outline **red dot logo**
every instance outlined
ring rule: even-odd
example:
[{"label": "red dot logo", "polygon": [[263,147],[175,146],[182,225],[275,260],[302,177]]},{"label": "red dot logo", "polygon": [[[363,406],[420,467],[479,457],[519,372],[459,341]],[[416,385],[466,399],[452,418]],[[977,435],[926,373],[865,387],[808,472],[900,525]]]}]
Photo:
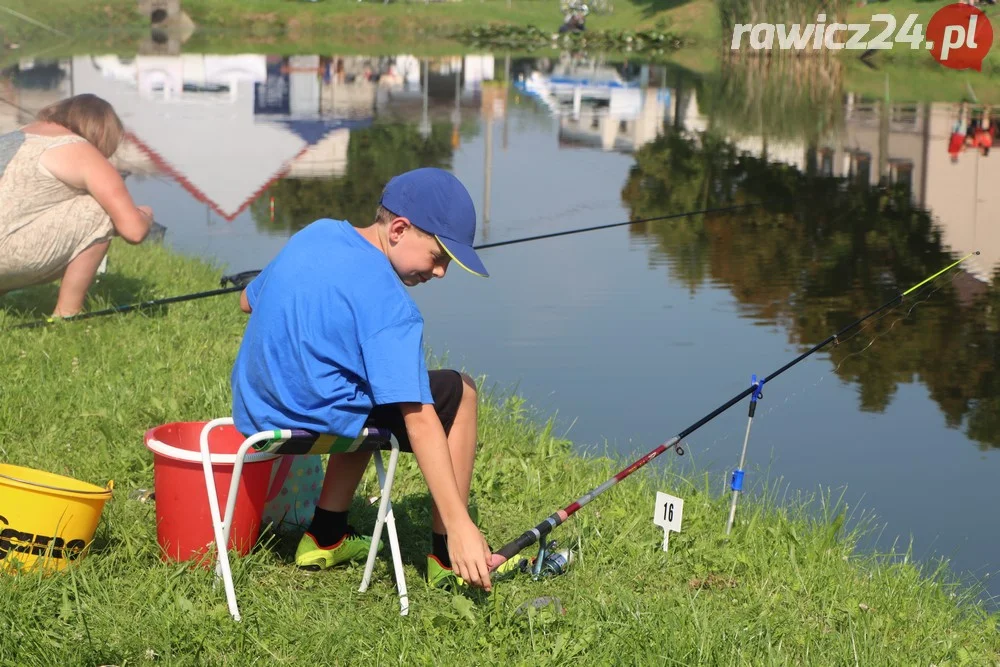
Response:
[{"label": "red dot logo", "polygon": [[935,60],[947,67],[958,70],[967,69],[981,70],[983,61],[992,46],[993,30],[989,20],[984,12],[970,5],[956,3],[943,7],[934,14],[928,24],[926,36],[926,44]]}]

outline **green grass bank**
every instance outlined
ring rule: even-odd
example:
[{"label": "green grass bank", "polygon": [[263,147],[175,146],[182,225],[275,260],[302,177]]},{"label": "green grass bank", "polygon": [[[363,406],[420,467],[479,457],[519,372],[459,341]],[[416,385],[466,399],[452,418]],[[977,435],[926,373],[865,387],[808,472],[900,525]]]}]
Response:
[{"label": "green grass bank", "polygon": [[[563,19],[557,2],[546,0],[477,0],[454,2],[358,2],[354,0],[323,0],[315,3],[283,0],[182,0],[182,7],[202,32],[208,34],[225,33],[245,40],[264,44],[300,38],[326,40],[327,46],[342,44],[345,39],[354,44],[392,47],[401,41],[408,46],[426,45],[427,38],[442,39],[460,28],[494,24],[529,25],[555,31]],[[10,14],[0,13],[0,20],[8,39],[36,39],[52,36],[50,28],[81,38],[114,39],[117,33],[148,30],[149,18],[138,13],[136,0],[105,0],[100,3],[76,3],[65,0],[8,0],[5,6],[33,20],[20,19]],[[687,32],[709,36],[717,29],[713,3],[709,0],[686,3],[673,0],[615,0],[613,12],[605,14],[592,14],[587,23],[599,29],[651,28],[668,20]]]},{"label": "green grass bank", "polygon": [[[517,56],[558,55],[558,49],[535,47],[529,51],[512,41],[506,31],[529,26],[554,33],[562,19],[556,0],[497,0],[464,0],[456,2],[358,2],[351,0],[294,1],[290,0],[183,0],[182,7],[198,27],[181,47],[183,52],[237,53],[250,51],[277,54],[311,53],[336,54],[395,54],[406,51],[426,58],[487,50]],[[746,13],[750,0],[614,0],[612,14],[591,14],[587,28],[595,38],[585,48],[612,61],[651,58],[669,62],[699,76],[709,76],[723,69],[732,27],[723,26],[723,10]],[[138,14],[136,0],[103,0],[99,3],[83,3],[66,0],[7,0],[3,6],[31,20],[0,11],[0,39],[19,48],[0,52],[0,67],[14,64],[22,57],[63,57],[74,54],[115,53],[132,58],[149,39],[148,18]],[[950,70],[936,63],[924,49],[911,50],[906,43],[898,43],[892,50],[875,53],[866,66],[855,52],[839,51],[845,90],[872,97],[904,101],[974,101],[1000,105],[1000,49],[994,48],[985,59],[982,72]],[[920,0],[895,0],[891,3],[835,3],[847,23],[871,23],[870,37],[881,31],[884,24],[871,19],[877,13],[893,13],[899,27],[911,13],[924,25],[943,3]],[[652,31],[684,41],[680,48],[667,47],[664,53],[640,55],[606,46],[621,42],[623,30]],[[811,16],[816,0],[789,0],[766,6],[783,22]],[[486,38],[477,42],[456,37],[457,32],[475,30]],[[987,15],[1000,28],[1000,10],[987,6]]]},{"label": "green grass bank", "polygon": [[[229,414],[229,371],[246,321],[233,294],[173,305],[168,309],[11,332],[10,325],[44,315],[54,302],[54,285],[0,297],[0,437],[0,460],[64,474],[101,485],[113,478],[116,487],[98,528],[94,550],[77,567],[56,576],[0,576],[0,664],[64,665],[217,664],[566,664],[827,664],[1000,665],[997,619],[939,568],[917,566],[903,554],[875,556],[856,552],[859,530],[845,528],[843,512],[830,498],[785,497],[778,488],[765,489],[754,472],[732,536],[723,535],[728,502],[704,476],[686,477],[654,462],[582,510],[554,533],[562,544],[580,544],[579,559],[564,576],[538,582],[524,576],[497,585],[492,595],[458,596],[427,588],[422,579],[430,523],[427,493],[411,456],[402,459],[394,498],[411,597],[411,616],[401,618],[387,558],[380,558],[370,591],[359,594],[361,566],[320,573],[300,572],[291,564],[293,541],[269,538],[234,566],[244,622],[230,622],[222,588],[213,588],[211,573],[159,561],[153,503],[130,499],[130,493],[153,485],[152,457],[141,437],[150,426]],[[613,474],[623,463],[599,457],[582,458],[517,396],[492,390],[485,380],[481,400],[480,451],[472,493],[487,538],[497,547]],[[115,243],[110,256],[111,272],[94,288],[90,308],[213,288],[221,272],[157,246],[130,247]],[[651,516],[656,490],[685,498],[683,532],[672,535],[668,554]],[[355,507],[357,528],[370,532],[376,509],[361,501],[377,489],[370,469]],[[522,606],[543,596],[560,602],[538,609]]]}]

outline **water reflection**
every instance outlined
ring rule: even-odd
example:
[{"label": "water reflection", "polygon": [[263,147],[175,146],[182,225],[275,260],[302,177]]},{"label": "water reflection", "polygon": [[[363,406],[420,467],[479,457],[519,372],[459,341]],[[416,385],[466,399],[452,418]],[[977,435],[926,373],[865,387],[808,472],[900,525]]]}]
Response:
[{"label": "water reflection", "polygon": [[[633,235],[651,237],[676,280],[693,288],[708,282],[726,285],[739,299],[747,316],[785,325],[794,340],[807,345],[829,333],[829,323],[864,310],[959,255],[978,250],[983,254],[967,264],[932,309],[936,325],[912,318],[902,328],[898,350],[921,350],[910,363],[882,354],[879,370],[837,365],[840,372],[862,386],[862,409],[885,409],[899,379],[918,373],[932,390],[952,426],[968,417],[973,440],[999,446],[996,363],[978,363],[985,351],[996,350],[996,294],[989,289],[993,269],[1000,266],[1000,227],[989,222],[1000,212],[1000,195],[989,185],[1000,180],[1000,159],[973,148],[954,159],[947,149],[961,108],[950,102],[914,104],[864,99],[840,89],[839,64],[822,63],[811,71],[761,73],[758,61],[732,63],[713,80],[699,81],[669,68],[567,56],[552,60],[497,58],[487,55],[421,59],[408,55],[378,57],[157,54],[134,56],[79,56],[55,62],[24,61],[4,76],[0,133],[26,123],[32,110],[82,90],[98,94],[117,107],[130,138],[117,160],[133,176],[172,180],[224,222],[249,212],[258,231],[283,237],[317,218],[332,215],[367,225],[382,186],[393,174],[423,165],[449,168],[462,141],[484,133],[482,238],[488,239],[495,119],[502,119],[502,148],[508,147],[509,104],[534,105],[534,114],[555,118],[559,149],[625,153],[635,158],[620,195],[631,216],[641,218],[749,201],[769,201],[751,214],[690,218],[671,224],[632,228]],[[936,353],[952,361],[948,373],[929,361]]]},{"label": "water reflection", "polygon": [[[789,101],[773,88],[790,86],[779,77],[731,73],[717,82],[691,84],[661,68],[565,57],[555,62],[530,60],[506,61],[485,55],[420,60],[412,56],[356,57],[185,54],[181,55],[81,56],[55,62],[23,62],[3,77],[3,98],[16,105],[0,104],[0,131],[6,132],[26,122],[30,111],[79,91],[95,92],[113,103],[125,121],[131,139],[119,159],[132,174],[172,178],[223,220],[232,221],[278,183],[322,178],[331,182],[326,208],[363,225],[370,213],[358,209],[366,199],[351,171],[367,174],[374,193],[391,174],[419,163],[448,167],[451,155],[463,140],[486,130],[485,178],[489,181],[494,118],[503,118],[504,147],[507,143],[508,80],[557,119],[559,147],[631,153],[661,136],[667,127],[698,133],[712,128],[736,150],[815,175],[842,177],[853,182],[901,184],[912,194],[914,205],[930,212],[941,229],[945,246],[960,254],[977,249],[985,253],[971,268],[979,279],[988,282],[993,268],[1000,266],[1000,231],[988,222],[1000,206],[989,185],[1000,177],[1000,160],[967,149],[954,164],[946,150],[959,107],[951,102],[916,104],[865,100],[835,89],[812,86],[806,102]],[[253,216],[263,226],[295,228],[316,217],[295,188],[279,193],[291,207],[281,213],[282,224],[258,213]],[[796,117],[798,122],[765,121],[763,109]]]},{"label": "water reflection", "polygon": [[[410,55],[384,59],[307,56],[271,57],[260,55],[182,55],[178,56],[138,56],[129,60],[114,56],[76,57],[60,64],[26,68],[28,73],[39,69],[39,76],[17,74],[7,89],[7,99],[28,111],[81,90],[100,95],[114,105],[126,126],[130,143],[120,156],[121,165],[136,175],[165,176],[181,184],[191,195],[224,220],[233,221],[279,179],[304,179],[348,176],[349,143],[362,155],[373,133],[365,133],[377,116],[406,131],[384,139],[407,156],[395,160],[391,150],[376,156],[377,171],[368,174],[375,193],[395,170],[413,161],[444,166],[460,133],[457,121],[462,107],[479,106],[481,82],[494,74],[492,57],[467,57],[438,63],[433,73]],[[455,106],[444,113],[455,123],[439,141],[441,105],[429,105],[429,93],[442,85],[454,90]],[[26,113],[6,104],[0,117],[0,130],[9,131],[25,121]],[[416,144],[433,136],[435,147],[424,150],[394,144],[407,141],[405,134]],[[51,85],[37,89],[23,85],[23,81],[43,78]],[[351,132],[362,130],[351,144]]]},{"label": "water reflection", "polygon": [[839,376],[859,385],[861,410],[885,411],[899,383],[920,376],[952,427],[963,425],[971,440],[1000,447],[1000,385],[996,361],[998,321],[997,293],[989,288],[994,267],[1000,267],[1000,227],[990,222],[1000,211],[1000,197],[990,185],[1000,179],[1000,160],[974,148],[954,158],[948,149],[961,107],[949,102],[914,104],[864,99],[840,90],[839,64],[823,63],[809,71],[761,73],[758,61],[732,63],[713,80],[700,81],[668,67],[615,63],[566,55],[554,61],[478,55],[429,59],[406,56],[151,55],[81,56],[54,62],[25,62],[5,73],[0,133],[28,122],[30,111],[80,91],[94,92],[113,103],[126,125],[129,141],[117,159],[131,175],[173,181],[218,218],[229,223],[248,211],[258,232],[283,238],[316,218],[333,215],[367,225],[383,184],[395,173],[420,166],[449,167],[462,142],[483,133],[482,240],[489,239],[495,119],[502,120],[502,147],[507,150],[511,104],[555,120],[558,149],[623,153],[634,159],[620,196],[633,219],[754,201],[769,202],[752,212],[691,218],[631,228],[633,237],[650,239],[676,281],[693,289],[705,284],[723,285],[736,296],[743,316],[784,327],[794,342],[808,346],[826,337],[834,324],[871,308],[960,255],[977,250],[983,254],[963,267],[929,306],[903,322],[882,354],[853,356],[849,345],[831,353]]},{"label": "water reflection", "polygon": [[[738,152],[715,134],[704,132],[692,136],[674,133],[641,148],[622,193],[634,216],[644,218],[675,209],[715,207],[745,201],[772,201],[750,213],[731,213],[635,228],[633,233],[654,238],[675,279],[694,288],[709,281],[726,286],[739,302],[743,315],[765,324],[780,325],[796,344],[812,346],[857,316],[871,310],[953,261],[929,215],[913,202],[908,187],[870,188],[868,182],[816,177]],[[830,353],[837,375],[858,386],[861,410],[886,411],[899,385],[919,376],[953,428],[963,424],[968,437],[985,445],[1000,446],[1000,380],[995,363],[1000,341],[1000,300],[977,273],[960,269],[938,282],[934,297],[903,319],[908,306],[867,329],[859,340],[835,347]],[[860,354],[870,339],[886,331],[893,326],[891,342],[880,346],[878,354]]]}]

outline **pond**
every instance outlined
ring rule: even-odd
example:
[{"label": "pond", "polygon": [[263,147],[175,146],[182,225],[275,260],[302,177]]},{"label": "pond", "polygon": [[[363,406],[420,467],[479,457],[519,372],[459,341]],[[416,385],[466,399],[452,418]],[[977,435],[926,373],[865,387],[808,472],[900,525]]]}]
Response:
[{"label": "pond", "polygon": [[[870,513],[885,528],[869,546],[883,550],[911,545],[916,558],[947,557],[955,570],[1000,594],[990,575],[1000,564],[992,479],[1000,473],[1000,298],[996,273],[1000,266],[1000,158],[970,147],[953,160],[946,149],[961,108],[954,99],[918,103],[863,97],[815,72],[768,79],[745,63],[709,79],[674,66],[575,57],[520,59],[485,54],[448,57],[151,53],[129,56],[96,54],[46,61],[26,60],[3,73],[0,132],[27,122],[27,112],[74,93],[93,92],[115,104],[131,139],[121,161],[136,203],[151,205],[167,231],[164,242],[181,253],[212,260],[229,273],[262,268],[297,229],[322,216],[369,223],[382,186],[392,175],[417,166],[439,166],[453,171],[472,192],[481,222],[476,243],[489,243],[619,222],[741,206],[481,250],[492,277],[485,281],[452,269],[446,279],[411,290],[427,321],[426,341],[432,353],[487,379],[491,391],[515,391],[583,451],[615,454],[625,465],[689,426],[763,376],[958,258],[981,253],[767,384],[748,440],[747,483],[752,492],[767,480],[790,493],[841,493],[855,520]],[[738,461],[748,418],[743,401],[688,437],[680,464],[708,471],[720,492]]]}]

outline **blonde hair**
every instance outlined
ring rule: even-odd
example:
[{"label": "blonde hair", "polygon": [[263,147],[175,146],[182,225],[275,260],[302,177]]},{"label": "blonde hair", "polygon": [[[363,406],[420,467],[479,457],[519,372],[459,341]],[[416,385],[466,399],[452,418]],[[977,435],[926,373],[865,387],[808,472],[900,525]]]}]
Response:
[{"label": "blonde hair", "polygon": [[98,149],[106,158],[110,158],[116,151],[124,136],[123,124],[111,105],[103,99],[93,94],[81,94],[60,101],[45,107],[35,116],[37,120],[58,124],[84,138]]}]

